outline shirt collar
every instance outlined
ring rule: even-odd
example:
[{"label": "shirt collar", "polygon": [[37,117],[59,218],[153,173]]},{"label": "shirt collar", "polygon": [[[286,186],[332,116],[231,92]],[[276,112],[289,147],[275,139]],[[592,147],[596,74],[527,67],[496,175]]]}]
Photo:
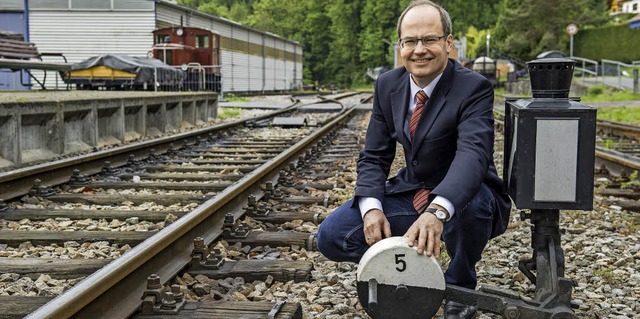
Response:
[{"label": "shirt collar", "polygon": [[[423,89],[422,90],[426,93],[428,97],[431,97],[433,91],[443,74],[444,73],[441,73]],[[410,74],[409,78],[410,86],[412,100],[415,104],[415,97],[417,93],[417,92],[422,89],[414,82]]]}]

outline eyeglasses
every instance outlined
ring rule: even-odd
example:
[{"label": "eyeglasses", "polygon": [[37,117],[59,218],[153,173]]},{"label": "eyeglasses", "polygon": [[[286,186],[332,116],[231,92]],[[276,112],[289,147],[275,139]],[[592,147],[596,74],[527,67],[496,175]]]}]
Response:
[{"label": "eyeglasses", "polygon": [[418,42],[422,42],[422,44],[426,47],[428,47],[436,45],[439,41],[439,40],[443,39],[447,37],[447,35],[444,35],[440,36],[428,36],[421,38],[402,38],[398,40],[400,44],[403,49],[413,49],[417,46]]}]

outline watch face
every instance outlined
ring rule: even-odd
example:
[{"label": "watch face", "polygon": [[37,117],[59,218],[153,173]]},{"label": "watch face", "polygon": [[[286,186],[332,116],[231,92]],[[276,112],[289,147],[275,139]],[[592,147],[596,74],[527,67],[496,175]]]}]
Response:
[{"label": "watch face", "polygon": [[442,220],[446,219],[446,214],[445,212],[441,210],[437,210],[435,213],[435,214],[437,218]]}]

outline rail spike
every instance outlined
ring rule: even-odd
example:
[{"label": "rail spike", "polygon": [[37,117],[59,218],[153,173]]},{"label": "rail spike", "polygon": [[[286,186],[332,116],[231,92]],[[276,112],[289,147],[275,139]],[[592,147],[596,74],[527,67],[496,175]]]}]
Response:
[{"label": "rail spike", "polygon": [[243,223],[235,222],[233,214],[229,213],[225,215],[223,226],[223,237],[227,239],[239,239],[246,238],[249,233],[249,229],[247,225]]},{"label": "rail spike", "polygon": [[[204,240],[201,236],[194,239],[194,248],[191,254],[192,260],[190,265],[193,270],[197,270],[210,269],[217,270],[221,268],[224,263],[224,258],[222,255],[221,250],[217,249],[210,250],[204,242]],[[176,295],[174,291],[174,297]]]},{"label": "rail spike", "polygon": [[160,277],[156,274],[152,274],[147,279],[147,288],[143,293],[141,311],[142,314],[151,315],[165,314],[174,315],[178,314],[181,309],[183,309],[186,302],[183,298],[183,294],[180,292],[180,288],[178,285],[177,290],[172,286],[170,291],[165,288],[161,283]]}]

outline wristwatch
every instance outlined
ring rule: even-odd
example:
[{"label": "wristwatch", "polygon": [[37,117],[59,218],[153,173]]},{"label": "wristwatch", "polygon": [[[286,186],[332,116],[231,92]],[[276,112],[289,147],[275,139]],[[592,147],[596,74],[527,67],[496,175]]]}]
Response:
[{"label": "wristwatch", "polygon": [[430,207],[425,210],[425,212],[431,213],[435,215],[437,219],[444,223],[445,222],[446,222],[448,218],[448,214],[445,210],[437,208],[432,208]]}]

